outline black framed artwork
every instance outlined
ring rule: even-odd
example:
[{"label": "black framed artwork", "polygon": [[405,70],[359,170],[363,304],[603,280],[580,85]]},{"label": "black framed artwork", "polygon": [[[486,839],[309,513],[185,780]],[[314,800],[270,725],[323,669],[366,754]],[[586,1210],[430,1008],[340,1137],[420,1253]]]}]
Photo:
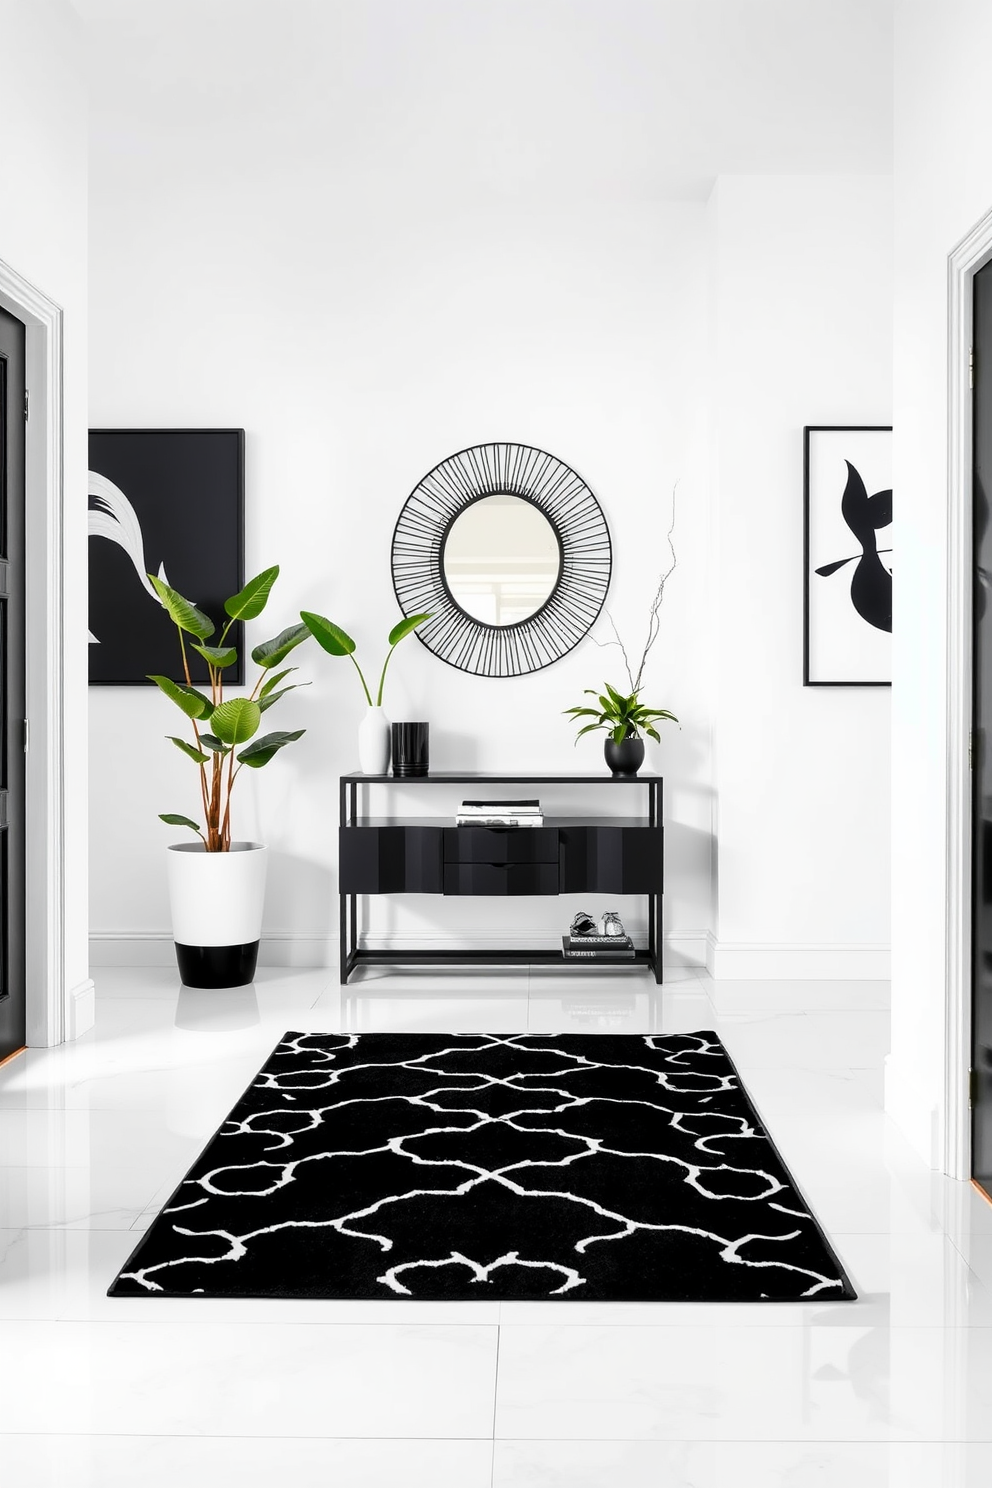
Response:
[{"label": "black framed artwork", "polygon": [[[202,609],[218,624],[224,620],[223,602],[244,585],[244,517],[245,437],[243,429],[97,429],[89,433],[89,680],[91,685],[147,685],[148,673],[184,680],[175,627],[163,609],[146,575],[155,574]],[[239,661],[225,672],[225,683],[241,686],[245,679],[241,624],[233,627],[228,640],[238,647]],[[200,684],[209,680],[205,661],[188,650],[191,678]]]},{"label": "black framed artwork", "polygon": [[891,661],[893,540],[892,535],[892,426],[806,426],[804,434],[804,686],[891,686]]}]

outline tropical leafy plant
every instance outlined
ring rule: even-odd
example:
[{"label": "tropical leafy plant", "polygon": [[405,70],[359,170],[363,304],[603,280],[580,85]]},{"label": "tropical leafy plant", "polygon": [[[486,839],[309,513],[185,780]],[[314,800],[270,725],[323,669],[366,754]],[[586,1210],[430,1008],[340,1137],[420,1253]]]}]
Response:
[{"label": "tropical leafy plant", "polygon": [[[226,643],[233,624],[257,618],[263,612],[280,569],[274,565],[248,582],[240,592],[223,603],[227,619],[215,646],[207,645],[217,628],[208,616],[155,575],[147,575],[163,607],[177,627],[185,684],[178,684],[166,676],[148,676],[181,711],[192,728],[193,740],[168,735],[175,746],[199,767],[204,828],[189,817],[171,812],[159,815],[168,825],[188,827],[202,838],[207,852],[227,852],[231,844],[231,794],[242,768],[262,769],[284,746],[299,739],[306,730],[273,731],[256,738],[265,712],[302,683],[281,684],[297,667],[273,670],[311,634],[304,624],[292,626],[252,650],[252,658],[261,671],[249,697],[224,698],[224,671],[237,661],[237,648]],[[209,695],[192,686],[187,645],[208,663]]]},{"label": "tropical leafy plant", "polygon": [[576,722],[589,717],[593,722],[586,723],[578,730],[575,743],[585,734],[598,729],[606,730],[615,743],[620,744],[626,739],[639,738],[642,732],[659,743],[661,738],[653,724],[660,719],[678,722],[674,714],[666,710],[649,708],[639,701],[639,694],[636,690],[627,695],[623,695],[605,683],[605,693],[600,694],[594,689],[585,689],[585,694],[596,698],[599,707],[584,705],[564,710]]},{"label": "tropical leafy plant", "polygon": [[432,616],[428,613],[407,617],[393,627],[388,636],[388,649],[379,678],[375,704],[364,674],[355,656],[356,642],[340,627],[324,617],[309,611],[301,611],[301,618],[305,628],[328,654],[339,657],[348,656],[356,669],[369,707],[382,706],[384,685],[388,666],[397,645]]}]

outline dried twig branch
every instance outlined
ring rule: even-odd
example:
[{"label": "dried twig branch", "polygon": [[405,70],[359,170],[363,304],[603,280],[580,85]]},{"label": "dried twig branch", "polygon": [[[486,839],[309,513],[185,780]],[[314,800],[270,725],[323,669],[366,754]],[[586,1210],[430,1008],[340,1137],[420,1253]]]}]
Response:
[{"label": "dried twig branch", "polygon": [[656,593],[650,607],[647,636],[637,673],[633,681],[633,692],[638,691],[642,684],[644,671],[647,659],[660,631],[660,623],[659,612],[663,599],[666,583],[677,567],[677,560],[673,542],[673,537],[676,520],[676,498],[678,486],[678,482],[673,486],[671,523],[667,535],[667,540],[671,556],[671,562],[667,570],[661,575]]},{"label": "dried twig branch", "polygon": [[672,516],[667,538],[671,556],[671,562],[668,568],[661,576],[649,612],[647,636],[636,676],[632,672],[628,655],[611,612],[607,609],[604,613],[613,631],[613,641],[601,642],[593,635],[593,642],[603,649],[616,645],[620,648],[632,693],[636,693],[641,688],[646,661],[660,631],[660,619],[659,614],[666,584],[678,565],[673,542],[673,537],[676,520],[676,496],[678,485],[676,481],[672,495]]}]

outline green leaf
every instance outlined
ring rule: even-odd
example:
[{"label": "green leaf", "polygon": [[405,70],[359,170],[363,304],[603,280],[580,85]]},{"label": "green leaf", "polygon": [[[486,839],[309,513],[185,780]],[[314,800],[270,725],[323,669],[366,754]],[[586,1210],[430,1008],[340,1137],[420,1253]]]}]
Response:
[{"label": "green leaf", "polygon": [[177,684],[167,677],[148,673],[148,679],[154,682],[166,696],[176,703],[188,718],[195,719],[203,718],[211,712],[212,704],[208,698],[194,689],[182,684]]},{"label": "green leaf", "polygon": [[291,732],[275,731],[262,737],[236,756],[240,762],[252,768],[260,768],[269,762],[274,755],[288,743],[298,740],[307,730],[302,729]]},{"label": "green leaf", "polygon": [[167,736],[182,752],[199,764],[207,763],[209,755],[197,749],[187,741],[175,736]]},{"label": "green leaf", "polygon": [[284,669],[270,677],[261,688],[259,695],[260,698],[264,698],[278,686],[280,682],[292,672],[299,669],[295,666]]},{"label": "green leaf", "polygon": [[301,612],[301,618],[308,631],[325,651],[334,656],[352,655],[357,647],[355,641],[339,627],[322,616],[309,612]]},{"label": "green leaf", "polygon": [[311,633],[305,623],[287,628],[274,638],[255,647],[252,652],[252,658],[260,667],[267,668],[276,666],[297,646],[309,638]]},{"label": "green leaf", "polygon": [[224,743],[232,746],[245,743],[256,733],[261,721],[261,711],[257,703],[247,698],[236,698],[222,704],[214,710],[211,720],[212,729],[217,737]]},{"label": "green leaf", "polygon": [[237,659],[237,650],[233,647],[214,647],[193,643],[191,648],[204,658],[208,663],[219,669],[223,669],[233,664]]},{"label": "green leaf", "polygon": [[403,639],[414,631],[422,624],[431,618],[431,613],[423,613],[406,618],[393,627],[388,636],[388,642],[391,647],[395,646]]},{"label": "green leaf", "polygon": [[149,573],[147,576],[170,617],[179,629],[195,636],[201,640],[206,640],[214,633],[215,627],[212,621],[200,610],[156,576]]},{"label": "green leaf", "polygon": [[168,813],[163,814],[159,814],[159,819],[165,823],[174,826],[185,826],[202,836],[202,832],[196,822],[183,815]]},{"label": "green leaf", "polygon": [[259,701],[259,706],[262,712],[266,711],[270,707],[274,704],[283,696],[289,692],[298,688],[311,685],[309,682],[303,683],[293,684],[264,696],[260,696]]},{"label": "green leaf", "polygon": [[661,742],[660,736],[651,724],[645,724],[643,727],[646,734],[657,742]]},{"label": "green leaf", "polygon": [[230,752],[228,748],[221,740],[211,733],[204,733],[200,735],[201,746],[215,753],[226,754]]},{"label": "green leaf", "polygon": [[586,725],[578,731],[575,742],[585,734],[601,727],[600,723],[595,723]]},{"label": "green leaf", "polygon": [[604,684],[608,694],[613,701],[621,711],[628,709],[632,704],[636,704],[636,693],[628,697],[624,697],[608,684]]},{"label": "green leaf", "polygon": [[264,609],[274,583],[280,572],[278,564],[264,571],[249,581],[239,593],[223,602],[225,611],[233,620],[250,620],[256,618]]}]

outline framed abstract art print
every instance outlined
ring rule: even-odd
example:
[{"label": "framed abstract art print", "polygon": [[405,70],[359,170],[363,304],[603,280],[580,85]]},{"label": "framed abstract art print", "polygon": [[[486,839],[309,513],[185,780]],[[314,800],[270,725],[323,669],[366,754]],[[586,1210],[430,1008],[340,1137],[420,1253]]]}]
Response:
[{"label": "framed abstract art print", "polygon": [[892,533],[892,431],[890,426],[807,426],[804,433],[804,686],[891,686],[891,668],[893,540]]},{"label": "framed abstract art print", "polygon": [[[99,429],[89,434],[89,680],[91,685],[147,685],[148,674],[161,674],[183,682],[175,629],[158,600],[147,575],[155,574],[208,614],[216,624],[224,619],[223,602],[244,585],[244,507],[245,437],[242,429]],[[225,683],[238,686],[244,682],[241,623],[233,627],[228,641],[239,648],[238,662],[225,672]],[[193,683],[208,681],[206,661],[187,649]]]}]

